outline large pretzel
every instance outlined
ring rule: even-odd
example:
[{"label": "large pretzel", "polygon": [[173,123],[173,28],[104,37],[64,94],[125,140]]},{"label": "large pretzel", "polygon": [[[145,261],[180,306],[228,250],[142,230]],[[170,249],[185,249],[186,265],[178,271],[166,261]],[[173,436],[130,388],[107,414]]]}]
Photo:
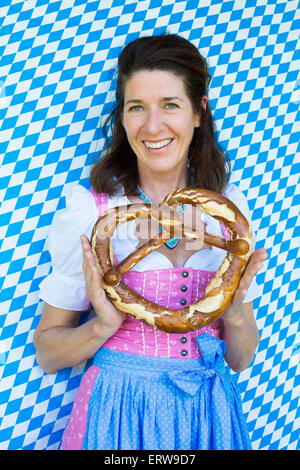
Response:
[{"label": "large pretzel", "polygon": [[[186,188],[169,193],[159,207],[163,210],[167,205],[171,217],[166,220],[153,211],[153,206],[141,203],[122,206],[106,211],[95,224],[92,235],[91,246],[99,269],[102,275],[102,285],[107,294],[117,308],[131,315],[165,331],[181,333],[197,329],[215,321],[230,304],[241,278],[253,250],[253,240],[251,230],[247,220],[236,206],[228,199],[211,191],[194,188]],[[184,237],[204,240],[204,242],[226,250],[227,254],[224,259],[215,276],[206,288],[203,298],[196,303],[177,310],[172,310],[149,301],[131,289],[121,280],[121,276],[134,266],[142,259],[174,236],[174,230],[180,224]],[[117,227],[122,223],[139,218],[158,218],[162,229],[158,236],[149,240],[138,248],[119,264],[113,267],[112,235]],[[204,232],[200,233],[194,230],[185,229],[178,217],[177,212],[169,208],[179,204],[189,204],[196,205],[204,212],[217,219],[226,226],[230,234],[230,240]]]}]

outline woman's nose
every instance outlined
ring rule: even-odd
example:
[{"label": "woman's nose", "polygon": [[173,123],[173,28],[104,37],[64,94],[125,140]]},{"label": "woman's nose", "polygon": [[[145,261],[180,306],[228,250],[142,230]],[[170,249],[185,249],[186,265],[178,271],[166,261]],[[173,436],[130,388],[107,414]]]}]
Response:
[{"label": "woman's nose", "polygon": [[151,109],[147,113],[144,125],[144,131],[145,131],[150,134],[154,135],[159,133],[163,127],[163,121],[162,116],[160,110],[156,109]]}]

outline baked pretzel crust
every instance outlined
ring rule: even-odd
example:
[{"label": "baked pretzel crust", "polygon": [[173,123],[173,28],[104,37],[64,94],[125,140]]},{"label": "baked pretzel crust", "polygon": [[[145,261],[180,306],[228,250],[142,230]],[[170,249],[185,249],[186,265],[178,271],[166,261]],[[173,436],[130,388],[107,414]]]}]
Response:
[{"label": "baked pretzel crust", "polygon": [[[108,296],[117,308],[133,316],[167,332],[182,333],[198,329],[213,322],[222,315],[231,302],[250,257],[254,248],[252,232],[247,220],[236,206],[227,198],[211,191],[193,188],[178,189],[166,196],[160,207],[168,206],[170,217],[164,218],[153,211],[152,205],[146,204],[134,204],[117,207],[107,211],[99,218],[94,227],[91,239],[91,246],[97,265],[102,277],[101,284]],[[180,226],[182,235],[188,238],[205,240],[204,242],[226,250],[227,254],[224,259],[215,276],[206,288],[203,298],[196,303],[177,310],[168,309],[147,300],[127,286],[122,280],[122,275],[135,266],[139,261],[173,237],[172,231]],[[149,240],[139,247],[117,266],[113,266],[112,236],[116,228],[121,224],[141,217],[150,219],[156,217],[163,229],[158,236]],[[217,219],[225,225],[231,235],[229,240],[204,232],[200,233],[191,229],[186,229],[172,207],[180,204],[190,204],[196,206],[209,215]]]}]

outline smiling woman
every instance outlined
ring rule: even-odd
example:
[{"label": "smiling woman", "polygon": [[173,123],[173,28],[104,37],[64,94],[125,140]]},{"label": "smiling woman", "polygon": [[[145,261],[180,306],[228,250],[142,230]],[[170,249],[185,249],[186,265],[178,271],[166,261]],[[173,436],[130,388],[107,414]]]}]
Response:
[{"label": "smiling woman", "polygon": [[[54,270],[40,283],[41,299],[45,301],[44,312],[35,334],[38,363],[50,374],[62,368],[79,364],[93,356],[93,364],[83,377],[63,440],[62,449],[140,450],[247,449],[251,446],[236,385],[225,368],[224,359],[233,370],[240,371],[246,368],[252,360],[259,338],[251,302],[258,295],[254,277],[266,255],[263,249],[254,251],[232,300],[220,319],[197,330],[169,333],[126,314],[113,305],[102,286],[102,275],[89,243],[97,219],[108,209],[116,208],[120,216],[122,206],[141,202],[140,197],[159,205],[170,192],[190,186],[222,193],[236,205],[251,224],[250,215],[245,198],[235,185],[228,184],[229,172],[226,157],[217,145],[207,94],[210,78],[205,61],[195,46],[179,36],[165,35],[137,39],[125,47],[120,55],[115,107],[107,122],[111,126],[112,134],[102,156],[91,170],[91,192],[80,186],[75,187],[64,210],[57,213],[49,234],[49,249]],[[148,300],[164,308],[176,310],[199,302],[225,254],[220,248],[202,245],[191,252],[185,248],[185,240],[175,238],[176,243],[164,244],[137,263],[134,268],[122,275],[122,282]],[[122,230],[122,224],[113,234],[111,248],[117,263],[124,261],[141,240],[135,229]],[[222,228],[219,219],[200,221],[212,236],[222,236]],[[91,303],[96,315],[85,323],[79,325],[80,312],[86,310]],[[177,213],[188,213],[189,209],[182,206]]]}]

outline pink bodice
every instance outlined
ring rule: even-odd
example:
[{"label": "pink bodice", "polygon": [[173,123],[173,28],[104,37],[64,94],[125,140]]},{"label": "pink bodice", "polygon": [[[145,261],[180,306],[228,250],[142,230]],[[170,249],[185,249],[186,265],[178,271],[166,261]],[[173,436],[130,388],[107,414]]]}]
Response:
[{"label": "pink bodice", "polygon": [[[216,337],[220,337],[220,326],[218,321],[201,329],[183,334],[173,333],[167,333],[159,329],[127,315],[126,319],[119,330],[102,346],[124,352],[157,357],[184,358],[190,359],[202,357],[196,342],[196,337],[206,332]],[[214,272],[194,270],[190,268],[175,268],[151,271],[139,272],[130,271],[123,276],[123,281],[135,291],[147,299],[158,304],[174,310],[182,308],[182,302],[186,305],[197,302],[203,297],[206,286],[214,276]]]},{"label": "pink bodice", "polygon": [[[196,337],[206,332],[216,337],[220,338],[220,320],[198,330],[182,334],[165,332],[144,322],[127,315],[120,329],[110,338],[106,342],[103,347],[123,352],[158,357],[183,358],[189,359],[202,357],[197,345]],[[191,268],[173,268],[140,272],[132,270],[122,276],[122,280],[132,289],[147,299],[165,307],[175,310],[196,302],[202,298],[206,287],[214,276],[216,272],[195,270]],[[107,194],[98,194],[92,191],[98,208],[99,217],[107,208]]]}]

